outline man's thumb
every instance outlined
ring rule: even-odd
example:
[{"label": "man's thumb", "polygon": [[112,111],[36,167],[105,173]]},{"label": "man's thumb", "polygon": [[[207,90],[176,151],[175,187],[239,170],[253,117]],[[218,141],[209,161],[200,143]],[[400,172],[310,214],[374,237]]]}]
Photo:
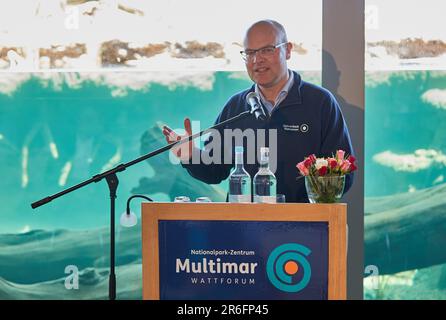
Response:
[{"label": "man's thumb", "polygon": [[192,133],[191,122],[189,118],[185,118],[184,121],[184,125],[185,131],[186,131],[188,135],[192,135]]}]

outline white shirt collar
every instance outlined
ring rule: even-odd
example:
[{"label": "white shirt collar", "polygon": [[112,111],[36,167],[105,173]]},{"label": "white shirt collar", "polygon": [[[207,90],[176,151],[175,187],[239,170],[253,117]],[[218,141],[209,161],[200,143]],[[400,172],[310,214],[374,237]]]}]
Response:
[{"label": "white shirt collar", "polygon": [[273,106],[263,95],[260,90],[257,84],[255,84],[255,91],[260,97],[264,106],[268,109],[269,113],[271,113],[273,107],[277,106],[278,105],[287,97],[288,93],[292,86],[294,81],[294,74],[289,69],[288,72],[289,76],[287,81],[277,96]]}]

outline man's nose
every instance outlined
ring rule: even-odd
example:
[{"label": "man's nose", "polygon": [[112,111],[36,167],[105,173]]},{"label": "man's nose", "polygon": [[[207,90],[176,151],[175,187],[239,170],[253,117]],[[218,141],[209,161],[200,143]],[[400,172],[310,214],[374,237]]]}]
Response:
[{"label": "man's nose", "polygon": [[258,60],[262,60],[263,58],[261,54],[258,53],[260,52],[256,52],[253,57],[252,59],[252,63],[256,63]]}]

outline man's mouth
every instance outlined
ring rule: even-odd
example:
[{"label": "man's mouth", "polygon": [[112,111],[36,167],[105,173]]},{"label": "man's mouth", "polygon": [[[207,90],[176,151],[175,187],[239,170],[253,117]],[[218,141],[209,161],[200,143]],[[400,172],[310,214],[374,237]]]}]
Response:
[{"label": "man's mouth", "polygon": [[256,68],[254,71],[257,73],[263,73],[267,71],[269,69],[266,67],[259,67],[261,68]]}]

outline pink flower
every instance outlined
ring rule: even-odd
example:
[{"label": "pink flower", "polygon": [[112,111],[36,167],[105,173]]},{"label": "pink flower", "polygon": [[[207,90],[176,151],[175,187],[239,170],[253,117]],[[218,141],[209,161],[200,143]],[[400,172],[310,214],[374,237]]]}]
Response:
[{"label": "pink flower", "polygon": [[337,150],[336,157],[339,160],[337,161],[341,160],[344,160],[345,151],[341,150]]},{"label": "pink flower", "polygon": [[309,175],[309,169],[305,166],[304,162],[306,161],[301,161],[303,162],[298,163],[296,167],[297,167],[301,174],[301,175],[305,176]]},{"label": "pink flower", "polygon": [[343,173],[347,173],[349,171],[351,163],[347,160],[343,160],[341,164],[340,169]]}]

